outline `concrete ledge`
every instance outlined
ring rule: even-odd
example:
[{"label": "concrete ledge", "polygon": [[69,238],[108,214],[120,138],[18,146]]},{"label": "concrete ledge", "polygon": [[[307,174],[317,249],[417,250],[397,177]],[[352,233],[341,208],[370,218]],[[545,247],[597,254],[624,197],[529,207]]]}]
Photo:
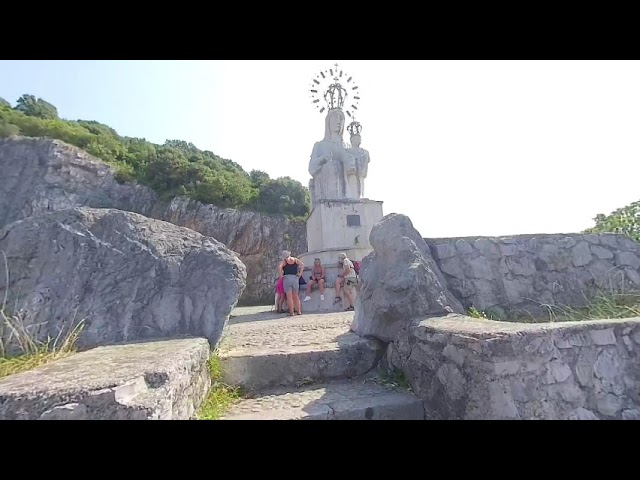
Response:
[{"label": "concrete ledge", "polygon": [[387,359],[391,365],[401,368],[410,380],[413,390],[424,402],[428,419],[640,419],[640,318],[618,319],[539,324],[527,324],[481,320],[459,315],[450,315],[445,317],[417,320],[402,330],[387,352]]},{"label": "concrete ledge", "polygon": [[100,347],[63,359],[30,371],[8,377],[0,381],[0,420],[12,419],[107,420],[191,419],[207,395],[211,383],[208,365],[210,350],[208,340],[199,338],[191,338]]}]

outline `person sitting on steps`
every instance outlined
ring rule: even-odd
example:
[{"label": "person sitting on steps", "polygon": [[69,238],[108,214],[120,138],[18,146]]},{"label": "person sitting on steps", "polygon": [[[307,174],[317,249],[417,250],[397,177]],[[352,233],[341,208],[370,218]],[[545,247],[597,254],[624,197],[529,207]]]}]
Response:
[{"label": "person sitting on steps", "polygon": [[319,258],[315,258],[314,263],[312,270],[312,274],[306,290],[306,296],[303,301],[306,302],[311,299],[310,295],[312,290],[313,285],[316,284],[319,286],[320,294],[320,298],[322,302],[324,299],[324,292],[325,284],[326,280],[325,269],[321,262]]},{"label": "person sitting on steps", "polygon": [[280,277],[283,278],[283,284],[289,309],[289,316],[300,315],[302,314],[301,304],[299,294],[300,283],[299,279],[302,274],[305,265],[297,258],[291,256],[291,252],[287,251],[283,251],[283,256],[285,259],[280,263],[279,267]]},{"label": "person sitting on steps", "polygon": [[339,253],[338,260],[339,265],[343,267],[342,273],[338,275],[335,283],[336,293],[334,304],[336,304],[342,300],[340,293],[341,288],[344,288],[344,291],[350,306],[345,309],[347,311],[354,311],[354,301],[355,287],[357,283],[357,278],[354,266],[345,253]]}]

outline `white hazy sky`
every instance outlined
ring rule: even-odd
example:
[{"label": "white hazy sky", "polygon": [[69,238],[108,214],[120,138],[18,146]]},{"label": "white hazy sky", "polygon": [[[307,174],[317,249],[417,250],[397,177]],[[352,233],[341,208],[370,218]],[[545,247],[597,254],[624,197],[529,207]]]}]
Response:
[{"label": "white hazy sky", "polygon": [[97,120],[114,127],[121,135],[143,137],[160,144],[168,138],[185,140],[241,164],[247,171],[260,168],[274,177],[288,175],[308,185],[308,161],[314,143],[323,137],[323,115],[314,110],[308,95],[309,83],[317,72],[337,63],[359,83],[361,98],[358,119],[363,124],[362,145],[372,156],[366,188],[367,197],[384,201],[384,213],[406,213],[424,237],[574,232],[593,226],[592,218],[640,199],[640,61],[363,61],[331,60],[316,61],[0,61],[0,96],[14,103],[22,93],[36,94],[55,104],[63,118]]}]

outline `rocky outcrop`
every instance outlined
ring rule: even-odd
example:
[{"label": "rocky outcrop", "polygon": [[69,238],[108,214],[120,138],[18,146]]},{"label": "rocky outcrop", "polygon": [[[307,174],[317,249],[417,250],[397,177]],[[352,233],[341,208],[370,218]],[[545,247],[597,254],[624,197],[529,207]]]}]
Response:
[{"label": "rocky outcrop", "polygon": [[578,307],[586,304],[599,294],[640,289],[640,245],[627,236],[616,234],[547,234],[543,235],[520,235],[508,237],[480,237],[433,239],[425,239],[452,292],[466,308],[475,307],[502,319],[549,313],[546,305],[554,305]]},{"label": "rocky outcrop", "polygon": [[6,252],[9,272],[8,287],[4,273],[0,276],[0,299],[9,291],[9,306],[29,312],[34,316],[28,318],[32,334],[41,340],[58,337],[60,331],[69,331],[78,320],[87,319],[78,345],[85,347],[118,342],[186,334],[208,338],[213,346],[217,344],[229,315],[245,287],[246,269],[234,254],[218,241],[188,229],[121,210],[78,208],[34,216],[10,224],[0,230],[0,251]]},{"label": "rocky outcrop", "polygon": [[362,336],[372,336],[386,342],[393,341],[399,330],[412,319],[421,316],[439,316],[451,313],[464,313],[463,307],[448,289],[446,282],[434,261],[428,247],[407,216],[396,214],[386,216],[373,227],[369,240],[375,251],[363,259],[361,267],[361,282],[356,299],[355,315],[352,330]]},{"label": "rocky outcrop", "polygon": [[53,362],[34,370],[10,376],[0,381],[0,420],[187,420],[193,418],[204,400],[211,384],[209,369],[210,348],[206,339],[177,339],[172,340],[100,347]]},{"label": "rocky outcrop", "polygon": [[97,208],[113,208],[146,214],[156,205],[157,197],[154,192],[143,186],[131,184],[121,184],[114,179],[115,169],[82,150],[59,141],[42,138],[19,138],[0,138],[0,169],[2,176],[0,183],[0,226],[38,214],[81,206]]},{"label": "rocky outcrop", "polygon": [[609,419],[640,419],[640,366],[637,361],[640,350],[640,318],[545,324],[528,324],[483,320],[457,315],[450,315],[444,318],[416,320],[401,331],[395,342],[389,345],[387,360],[394,367],[403,370],[415,394],[422,399],[429,419],[575,419],[586,420]]},{"label": "rocky outcrop", "polygon": [[168,204],[160,200],[152,190],[144,186],[116,181],[114,168],[80,149],[57,140],[19,137],[0,139],[0,169],[3,177],[0,183],[0,226],[41,213],[81,206],[100,208],[113,208],[138,213],[186,227],[216,239],[238,254],[247,267],[247,287],[241,299],[241,303],[272,303],[277,277],[276,269],[280,253],[285,248],[299,254],[306,251],[306,230],[304,222],[293,222],[282,216],[273,216],[254,212],[220,208],[181,197],[176,198]]},{"label": "rocky outcrop", "polygon": [[247,269],[247,288],[241,300],[242,304],[273,304],[276,283],[278,276],[276,269],[283,249],[287,249],[298,255],[306,251],[306,227],[304,222],[294,222],[282,216],[273,216],[254,212],[220,208],[212,205],[206,205],[185,197],[177,197],[168,206],[158,205],[150,215],[165,220],[177,225],[185,226],[208,236],[215,238],[237,253]]}]

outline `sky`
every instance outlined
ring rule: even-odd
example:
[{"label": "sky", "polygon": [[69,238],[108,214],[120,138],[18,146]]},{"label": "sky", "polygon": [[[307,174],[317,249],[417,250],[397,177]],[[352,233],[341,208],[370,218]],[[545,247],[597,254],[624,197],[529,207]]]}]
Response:
[{"label": "sky", "polygon": [[337,64],[359,84],[361,97],[357,117],[362,126],[362,147],[369,151],[371,160],[365,186],[366,197],[383,201],[383,212],[407,214],[423,237],[440,237],[578,232],[593,225],[593,218],[640,199],[640,61],[372,61],[329,59],[304,61],[52,61],[0,61],[0,96],[13,104],[25,92],[54,103],[61,118],[95,120],[113,127],[120,135],[145,138],[157,144],[169,139],[185,140],[240,164],[245,170],[260,169],[272,177],[289,176],[308,186],[308,164],[313,145],[324,136],[324,116],[312,105],[308,86],[318,72]]}]

